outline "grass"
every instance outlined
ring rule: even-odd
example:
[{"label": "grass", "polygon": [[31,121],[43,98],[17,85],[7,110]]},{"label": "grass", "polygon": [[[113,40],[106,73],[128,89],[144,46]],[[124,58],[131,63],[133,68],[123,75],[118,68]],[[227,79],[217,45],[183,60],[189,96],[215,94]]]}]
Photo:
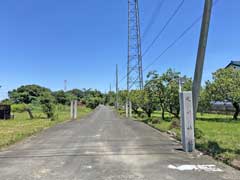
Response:
[{"label": "grass", "polygon": [[[234,160],[240,160],[240,120],[236,121],[237,120],[232,120],[232,115],[212,114],[206,114],[208,113],[202,115],[200,114],[197,115],[196,128],[195,134],[196,136],[196,148],[212,156],[216,159],[220,160],[226,163],[231,165]],[[176,119],[174,120],[173,116],[167,113],[165,114],[166,120],[161,120],[161,112],[157,111],[152,114],[152,122],[141,119],[141,120],[146,122],[150,125],[158,129],[163,132],[171,131],[175,133],[178,140],[180,140],[181,136],[180,128],[173,126],[173,121],[177,121]],[[155,119],[159,120],[157,122],[153,120]],[[141,118],[136,118],[139,119]]]},{"label": "grass", "polygon": [[196,142],[197,147],[201,150],[206,152],[210,154],[216,158],[228,162],[226,163],[231,163],[232,160],[240,157],[240,122],[232,121],[227,122],[205,121],[199,120],[196,122],[196,126],[203,134],[203,136],[197,139]]},{"label": "grass", "polygon": [[[2,148],[12,144],[21,140],[36,133],[60,123],[68,121],[70,118],[70,111],[69,107],[62,107],[57,109],[57,119],[52,121],[52,120],[47,119],[44,115],[38,111],[33,112],[36,118],[32,120],[30,120],[27,113],[26,112],[22,113],[14,113],[15,118],[14,120],[0,121],[0,148]],[[78,110],[78,119],[86,115],[92,111],[88,108],[84,107],[79,107]]]}]

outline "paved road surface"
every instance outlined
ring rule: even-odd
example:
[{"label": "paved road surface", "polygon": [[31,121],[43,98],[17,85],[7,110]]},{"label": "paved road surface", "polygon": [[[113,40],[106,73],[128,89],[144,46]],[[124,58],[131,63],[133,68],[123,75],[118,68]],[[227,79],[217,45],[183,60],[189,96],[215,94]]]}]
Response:
[{"label": "paved road surface", "polygon": [[[88,117],[80,121],[74,121],[58,125],[45,131],[34,137],[30,138],[23,142],[19,143],[0,153],[0,180],[36,180],[40,179],[47,180],[135,180],[221,180],[225,179],[230,180],[240,180],[240,173],[232,168],[217,162],[208,157],[195,154],[186,154],[178,149],[181,147],[178,143],[144,124],[135,121],[119,119],[111,109],[103,106],[101,106],[93,113]],[[213,164],[224,172],[210,172],[197,170],[183,171],[173,168],[181,166],[184,169],[190,167],[180,165],[208,165]]]}]

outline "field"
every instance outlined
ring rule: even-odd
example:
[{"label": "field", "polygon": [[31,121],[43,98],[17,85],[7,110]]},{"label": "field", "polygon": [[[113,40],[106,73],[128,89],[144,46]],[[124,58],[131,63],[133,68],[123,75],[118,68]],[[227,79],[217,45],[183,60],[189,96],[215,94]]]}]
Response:
[{"label": "field", "polygon": [[[240,157],[240,120],[236,121],[237,120],[233,120],[231,115],[207,114],[198,114],[196,125],[196,129],[195,133],[196,139],[196,145],[197,149],[203,152],[212,156],[216,159],[220,160],[228,164],[233,165],[232,163],[236,161],[240,169],[239,163]],[[178,120],[171,120],[173,117],[167,113],[165,115],[167,120],[161,120],[160,112],[155,112],[152,116],[152,121],[149,121],[142,119],[144,122],[163,132],[173,132],[173,133],[179,141],[181,137],[180,128],[176,126],[173,122]],[[138,120],[140,118],[134,117]]]},{"label": "field", "polygon": [[[34,134],[52,126],[56,125],[56,124],[68,121],[70,118],[70,108],[66,106],[64,107],[62,106],[57,108],[56,119],[54,120],[50,120],[46,118],[44,114],[40,113],[40,111],[36,108],[33,112],[34,116],[37,117],[32,120],[30,120],[27,113],[26,112],[22,113],[14,113],[15,118],[12,120],[0,121],[0,148],[2,148],[21,140],[24,138]],[[79,107],[78,110],[78,119],[86,115],[92,111],[88,108],[84,107]]]}]

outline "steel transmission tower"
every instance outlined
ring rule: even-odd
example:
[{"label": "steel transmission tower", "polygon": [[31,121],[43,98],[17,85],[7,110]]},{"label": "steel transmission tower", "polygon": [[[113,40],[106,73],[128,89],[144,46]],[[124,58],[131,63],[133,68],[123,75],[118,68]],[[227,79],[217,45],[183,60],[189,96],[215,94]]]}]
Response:
[{"label": "steel transmission tower", "polygon": [[138,0],[128,0],[128,57],[127,78],[127,88],[128,92],[132,89],[143,89],[143,82],[142,63],[142,58],[141,43],[140,24],[139,11],[139,7]]}]

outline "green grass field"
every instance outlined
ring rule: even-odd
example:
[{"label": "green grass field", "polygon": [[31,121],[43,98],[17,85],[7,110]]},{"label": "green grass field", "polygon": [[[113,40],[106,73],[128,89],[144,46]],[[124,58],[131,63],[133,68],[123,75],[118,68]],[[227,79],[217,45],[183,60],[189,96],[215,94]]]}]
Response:
[{"label": "green grass field", "polygon": [[[205,114],[201,115],[199,113],[196,123],[196,148],[210,155],[219,160],[223,161],[229,165],[235,159],[240,160],[240,120],[236,121],[237,120],[232,120],[232,115],[210,114]],[[176,133],[176,138],[180,140],[181,134],[180,129],[172,126],[172,121],[170,120],[174,117],[167,113],[165,115],[167,120],[161,120],[160,112],[155,112],[152,116],[153,119],[157,119],[160,121],[157,123],[148,122],[148,124],[158,129],[163,132],[171,131]]]},{"label": "green grass field", "polygon": [[[70,108],[68,107],[62,107],[57,109],[57,115],[56,120],[50,120],[46,118],[45,118],[44,114],[41,113],[37,110],[33,111],[33,113],[36,118],[32,120],[30,120],[27,113],[26,112],[22,113],[14,113],[15,118],[13,119],[15,120],[0,120],[0,148],[2,148],[12,144],[23,139],[24,138],[32,135],[45,129],[53,126],[59,123],[61,123],[69,120],[70,118]],[[78,119],[79,119],[84,116],[91,112],[91,109],[84,107],[79,107],[78,110]]]}]

